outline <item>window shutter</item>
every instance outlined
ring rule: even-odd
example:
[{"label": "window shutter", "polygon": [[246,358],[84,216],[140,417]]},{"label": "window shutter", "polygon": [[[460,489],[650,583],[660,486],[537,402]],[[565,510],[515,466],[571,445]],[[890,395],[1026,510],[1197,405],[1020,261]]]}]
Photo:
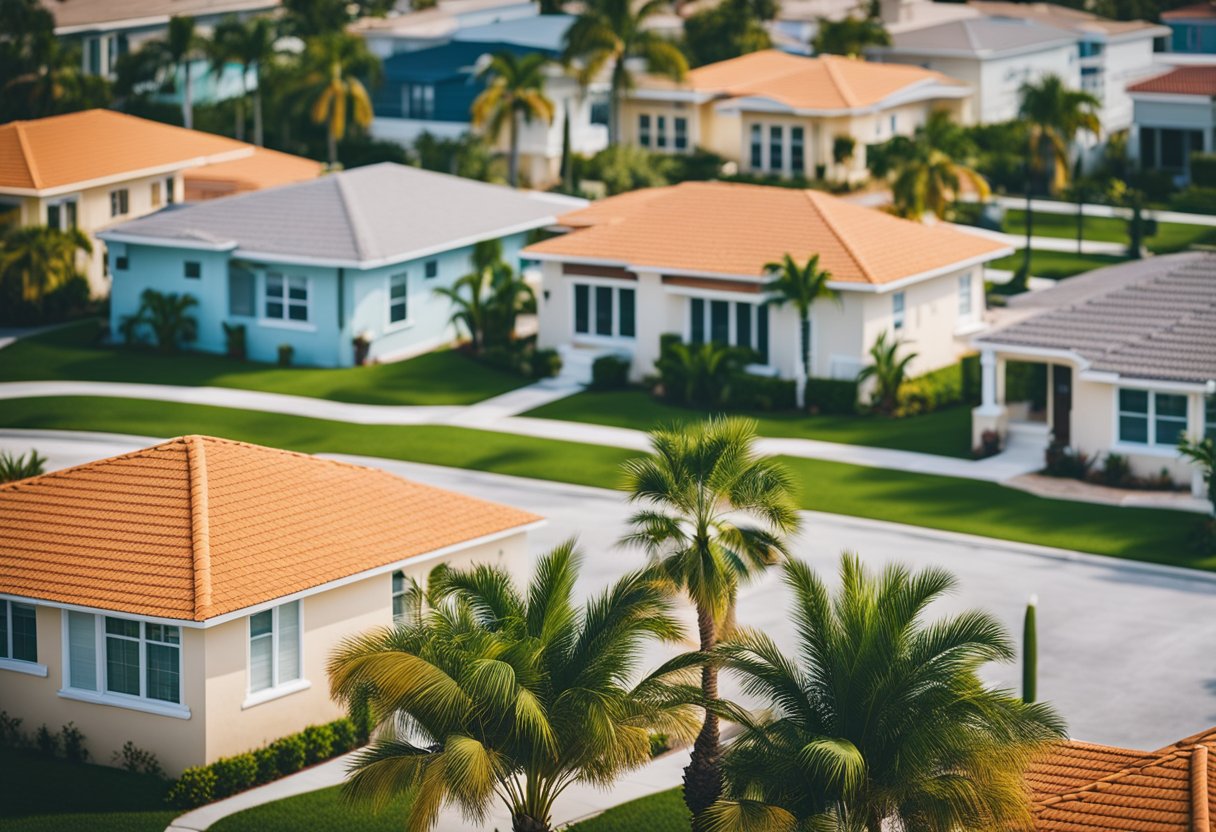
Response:
[{"label": "window shutter", "polygon": [[239,265],[232,264],[229,268],[229,314],[235,316],[253,316],[255,312],[255,276],[252,271]]},{"label": "window shutter", "polygon": [[279,622],[280,631],[278,641],[279,652],[278,661],[279,669],[278,684],[300,678],[300,637],[299,602],[295,601],[279,607]]},{"label": "window shutter", "polygon": [[97,687],[96,674],[96,617],[91,614],[68,611],[69,686],[78,689],[95,691]]}]

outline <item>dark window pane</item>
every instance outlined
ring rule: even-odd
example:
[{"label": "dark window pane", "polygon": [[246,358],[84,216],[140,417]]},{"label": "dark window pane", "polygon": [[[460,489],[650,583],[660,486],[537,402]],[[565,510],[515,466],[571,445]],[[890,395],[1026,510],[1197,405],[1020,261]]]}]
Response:
[{"label": "dark window pane", "polygon": [[710,332],[710,340],[725,345],[729,345],[729,302],[713,300],[710,304],[711,327]]},{"label": "dark window pane", "polygon": [[61,228],[61,210],[59,205],[56,204],[47,206],[47,227],[57,229]]},{"label": "dark window pane", "polygon": [[36,611],[33,606],[13,602],[11,606],[13,659],[32,662],[37,662],[36,615]]},{"label": "dark window pane", "polygon": [[750,304],[742,303],[735,304],[736,314],[736,345],[746,347],[752,347],[752,342],[751,323],[752,307]]},{"label": "dark window pane", "polygon": [[303,301],[307,301],[307,289],[305,284],[301,283],[293,282],[289,289],[289,298],[292,300]]},{"label": "dark window pane", "polygon": [[621,289],[618,294],[620,307],[619,314],[620,318],[619,329],[619,335],[626,337],[634,337],[636,333],[635,316],[635,289]]},{"label": "dark window pane", "polygon": [[139,638],[139,622],[125,619],[107,617],[105,624],[107,634],[116,635],[132,638]]},{"label": "dark window pane", "polygon": [[667,146],[667,129],[665,116],[658,116],[656,119],[656,147],[663,148]]},{"label": "dark window pane", "polygon": [[1119,410],[1122,412],[1140,413],[1147,414],[1148,410],[1148,392],[1140,390],[1128,390],[1124,389],[1119,391]]},{"label": "dark window pane", "polygon": [[[107,691],[139,696],[140,692],[139,642],[109,636],[106,640],[107,660]],[[111,619],[107,619],[107,627]]]},{"label": "dark window pane", "polygon": [[1156,396],[1156,414],[1159,416],[1171,416],[1185,418],[1187,414],[1187,400],[1185,396],[1181,395],[1157,393]]},{"label": "dark window pane", "polygon": [[1157,445],[1170,446],[1177,445],[1185,431],[1187,421],[1169,418],[1157,418],[1155,425],[1155,441]]},{"label": "dark window pane", "polygon": [[1176,129],[1161,129],[1160,134],[1161,150],[1161,167],[1176,170],[1181,170],[1184,164],[1183,131]]},{"label": "dark window pane", "polygon": [[294,321],[306,322],[308,320],[307,307],[302,305],[293,305],[289,307],[289,318]]},{"label": "dark window pane", "polygon": [[760,357],[760,363],[767,365],[769,361],[769,308],[763,304],[757,307],[757,334],[755,347]]},{"label": "dark window pane", "polygon": [[1205,438],[1216,439],[1216,396],[1208,396],[1205,400]]},{"label": "dark window pane", "polygon": [[424,272],[425,278],[433,278],[437,276],[438,272],[438,260],[430,260],[425,263]]},{"label": "dark window pane", "polygon": [[279,319],[283,318],[283,307],[282,303],[274,302],[268,302],[266,305],[266,317],[270,318]]},{"label": "dark window pane", "polygon": [[1148,422],[1147,417],[1139,416],[1119,415],[1119,439],[1124,442],[1141,443],[1148,443]]},{"label": "dark window pane", "polygon": [[179,701],[180,693],[179,648],[154,644],[147,644],[148,665],[146,675],[146,694],[148,698],[175,703]]},{"label": "dark window pane", "polygon": [[579,284],[574,286],[575,298],[575,332],[584,334],[590,332],[590,286]]},{"label": "dark window pane", "polygon": [[1141,160],[1143,168],[1151,168],[1156,166],[1157,162],[1157,129],[1153,128],[1141,127],[1140,132]]},{"label": "dark window pane", "polygon": [[229,265],[229,314],[236,316],[253,316],[255,312],[255,275],[249,270],[237,265]]},{"label": "dark window pane", "polygon": [[613,291],[611,287],[597,286],[595,290],[595,309],[596,335],[610,336],[613,334],[612,328],[613,308]]},{"label": "dark window pane", "polygon": [[750,166],[757,170],[761,168],[763,163],[762,158],[762,129],[760,125],[752,125],[750,132]]},{"label": "dark window pane", "polygon": [[693,344],[698,344],[703,343],[705,339],[704,306],[704,300],[697,298],[690,300],[690,339]]},{"label": "dark window pane", "polygon": [[201,263],[197,261],[185,261],[184,266],[184,276],[187,278],[201,278]]},{"label": "dark window pane", "polygon": [[774,171],[780,171],[783,167],[783,128],[779,126],[771,126],[770,131],[769,168]]},{"label": "dark window pane", "polygon": [[8,602],[0,599],[0,658],[8,658],[8,646],[9,642],[8,633]]}]

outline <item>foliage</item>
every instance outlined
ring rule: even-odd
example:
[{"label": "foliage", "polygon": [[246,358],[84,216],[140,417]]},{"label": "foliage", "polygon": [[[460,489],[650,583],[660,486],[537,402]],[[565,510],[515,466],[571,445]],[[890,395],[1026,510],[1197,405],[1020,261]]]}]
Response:
[{"label": "foliage", "polygon": [[1114,487],[1122,487],[1132,479],[1132,472],[1130,462],[1126,455],[1110,452],[1105,456],[1100,474],[1103,484]]},{"label": "foliage", "polygon": [[252,96],[253,126],[253,143],[261,147],[264,143],[263,88],[261,69],[271,64],[277,56],[276,40],[277,36],[275,21],[265,16],[256,16],[243,20],[232,15],[216,26],[213,35],[213,54],[220,64],[213,70],[222,70],[224,62],[233,61],[241,66],[242,93],[236,100],[236,139],[244,140],[244,103],[250,96],[248,79],[252,72],[255,80]]},{"label": "foliage", "polygon": [[303,739],[298,733],[277,739],[268,746],[274,751],[277,769],[280,776],[286,776],[302,769],[306,764],[307,750]]},{"label": "foliage", "polygon": [[144,328],[151,330],[156,348],[165,354],[176,351],[183,342],[195,341],[197,334],[197,319],[187,312],[197,305],[197,300],[190,294],[163,293],[149,287],[140,294],[141,304],[135,315],[123,317],[121,328],[125,340],[128,344],[136,342]]},{"label": "foliage", "polygon": [[[0,289],[4,300],[32,306],[40,317],[45,317],[47,297],[78,277],[77,259],[81,253],[91,254],[93,250],[91,242],[83,232],[76,228],[64,231],[43,226],[19,226],[13,225],[4,233],[0,256]],[[0,316],[6,319],[11,312]]]},{"label": "foliage", "polygon": [[547,124],[553,120],[555,109],[554,103],[545,93],[546,80],[545,71],[550,59],[542,52],[531,52],[520,56],[508,49],[493,54],[488,63],[477,72],[477,78],[488,79],[485,88],[474,101],[471,108],[472,125],[485,130],[492,139],[498,137],[505,126],[509,131],[509,155],[508,182],[513,188],[518,185],[519,131],[520,122],[530,123],[535,119]]},{"label": "foliage", "polygon": [[669,183],[669,174],[672,170],[671,158],[655,154],[633,145],[617,144],[606,148],[587,161],[583,167],[583,178],[602,181],[608,194],[613,195],[643,188],[664,186]]},{"label": "foliage", "polygon": [[49,729],[44,722],[37,730],[34,737],[34,747],[43,755],[49,757],[58,757],[61,747],[59,734]]},{"label": "foliage", "polygon": [[25,744],[25,738],[20,726],[24,723],[22,718],[9,716],[6,711],[0,710],[0,748],[16,748]]},{"label": "foliage", "polygon": [[964,399],[964,364],[959,362],[911,379],[901,386],[895,415],[902,417],[919,415],[962,403]]},{"label": "foliage", "polygon": [[214,800],[218,776],[211,766],[197,766],[185,769],[171,787],[166,798],[167,803],[175,808],[187,809],[207,804]]},{"label": "foliage", "polygon": [[335,739],[333,728],[329,725],[316,725],[305,728],[300,735],[305,745],[306,765],[312,765],[329,758],[334,753]]},{"label": "foliage", "polygon": [[75,726],[72,721],[62,727],[60,740],[63,756],[66,761],[73,763],[82,763],[88,760],[89,752],[84,743],[85,738],[83,733]]},{"label": "foliage", "polygon": [[475,243],[472,259],[473,271],[459,278],[450,286],[435,287],[434,293],[447,299],[452,307],[450,324],[468,333],[473,353],[480,353],[489,347],[506,347],[514,340],[517,316],[535,306],[535,295],[530,285],[503,260],[501,241],[494,239]]},{"label": "foliage", "polygon": [[352,119],[356,126],[363,129],[370,127],[373,117],[372,102],[362,79],[377,83],[381,73],[381,62],[369,51],[362,37],[339,31],[313,37],[307,41],[302,59],[302,90],[311,98],[310,117],[313,124],[325,126],[328,152],[327,159],[331,168],[338,165],[337,144],[345,135]]},{"label": "foliage", "polygon": [[725,405],[731,410],[770,412],[793,410],[797,405],[797,391],[795,382],[777,377],[759,375],[744,371],[735,373],[730,380]]},{"label": "foliage", "polygon": [[664,398],[672,402],[700,407],[720,407],[726,404],[729,396],[732,380],[740,374],[751,359],[751,351],[710,341],[699,344],[684,344],[677,336],[665,335],[661,337],[660,356],[655,365],[658,372]]},{"label": "foliage", "polygon": [[288,367],[292,365],[294,354],[294,346],[289,343],[283,343],[277,346],[277,363],[279,367]]},{"label": "foliage", "polygon": [[1053,441],[1045,451],[1045,464],[1044,473],[1054,477],[1078,479],[1085,480],[1096,459],[1081,451],[1061,443]]},{"label": "foliage", "polygon": [[798,390],[797,405],[801,408],[805,403],[805,383],[813,371],[811,351],[812,338],[810,313],[817,300],[832,299],[839,307],[842,303],[839,293],[828,285],[832,277],[830,272],[819,267],[819,254],[811,255],[804,265],[799,265],[790,254],[786,253],[780,262],[771,262],[765,265],[764,272],[770,276],[764,287],[768,297],[766,303],[779,308],[787,304],[793,307],[800,320],[800,358],[802,369]]},{"label": "foliage", "polygon": [[360,745],[366,742],[367,737],[360,738],[357,726],[351,718],[343,717],[328,725],[333,735],[332,753],[337,754],[343,754],[355,749]]},{"label": "foliage", "polygon": [[1169,198],[1169,206],[1171,210],[1186,212],[1206,214],[1216,214],[1216,187],[1204,187],[1192,185]]},{"label": "foliage", "polygon": [[649,760],[649,731],[662,730],[680,736],[690,735],[694,716],[679,678],[687,660],[674,660],[637,680],[642,648],[650,641],[672,641],[682,636],[663,588],[644,572],[629,574],[579,608],[574,599],[580,558],[570,541],[541,557],[529,586],[519,588],[503,568],[484,565],[465,570],[450,569],[431,574],[429,593],[435,602],[418,625],[404,624],[347,640],[328,662],[332,694],[342,702],[369,691],[380,731],[370,747],[356,758],[345,794],[380,806],[405,790],[416,789],[406,827],[417,832],[433,827],[443,803],[458,804],[471,824],[481,821],[496,800],[508,805],[515,829],[549,830],[552,802],[575,779],[604,784]]},{"label": "foliage", "polygon": [[[798,529],[799,521],[792,496],[793,481],[786,467],[755,452],[756,422],[737,418],[713,418],[696,424],[652,431],[650,454],[625,462],[623,487],[630,502],[641,506],[629,519],[630,530],[621,543],[641,548],[650,558],[654,575],[675,591],[687,595],[696,607],[700,650],[709,652],[728,631],[739,586],[786,556],[786,539]],[[684,776],[684,800],[695,817],[716,801],[721,791],[720,738],[717,712],[707,710]],[[701,669],[701,692],[707,704],[718,699],[718,673],[715,665],[706,663]]]},{"label": "foliage", "polygon": [[1069,88],[1059,76],[1051,74],[1024,84],[1020,90],[1021,99],[1019,117],[1028,128],[1027,159],[1027,170],[1042,171],[1046,165],[1051,167],[1049,191],[1053,193],[1066,186],[1071,167],[1071,146],[1079,132],[1084,131],[1097,135],[1101,128],[1098,113],[1102,105],[1092,94]]},{"label": "foliage", "polygon": [[506,175],[502,169],[501,160],[495,158],[492,150],[483,138],[472,133],[466,133],[456,138],[442,138],[424,131],[415,140],[411,150],[422,168],[451,174],[479,181],[500,183],[506,181]]},{"label": "foliage", "polygon": [[841,20],[819,19],[817,31],[811,43],[816,54],[827,54],[860,57],[867,47],[890,45],[891,39],[881,20],[871,16],[861,17],[850,14]]},{"label": "foliage", "polygon": [[617,355],[609,354],[597,358],[592,364],[592,379],[590,388],[594,390],[612,390],[625,388],[628,384],[628,376],[631,364],[628,358]]},{"label": "foliage", "polygon": [[819,378],[813,377],[807,380],[806,403],[813,413],[832,414],[853,414],[857,412],[858,402],[858,384],[856,380]]},{"label": "foliage", "polygon": [[151,775],[160,778],[164,777],[165,773],[156,755],[152,752],[138,747],[133,741],[127,740],[121,749],[114,752],[110,763],[118,765],[125,770],[132,773]]},{"label": "foliage", "polygon": [[537,379],[554,378],[560,373],[562,366],[562,360],[559,352],[554,348],[538,348],[533,350],[530,362],[530,377]]},{"label": "foliage", "polygon": [[1035,702],[1037,698],[1037,645],[1036,602],[1033,596],[1025,609],[1023,629],[1022,672],[1022,701],[1028,704]]},{"label": "foliage", "polygon": [[917,127],[913,137],[897,136],[890,140],[870,160],[870,170],[876,177],[890,179],[895,213],[911,219],[920,219],[928,212],[940,218],[949,219],[964,183],[969,184],[982,201],[991,193],[986,179],[973,168],[979,152],[965,130],[955,123],[946,111],[933,112],[926,123]]},{"label": "foliage", "polygon": [[238,360],[244,360],[247,356],[247,329],[245,324],[230,324],[222,321],[222,326],[225,338],[225,351],[228,357]]},{"label": "foliage", "polygon": [[741,56],[749,53],[771,48],[772,42],[764,23],[776,15],[776,3],[772,0],[724,0],[719,3],[694,12],[684,20],[684,37],[682,45],[690,66],[697,67]]},{"label": "foliage", "polygon": [[[208,828],[213,832],[339,832],[403,832],[403,821],[412,800],[412,794],[404,793],[379,812],[365,806],[354,805],[343,797],[340,786],[333,786],[252,807],[224,818]],[[163,828],[148,832],[163,832]]]},{"label": "foliage", "polygon": [[32,119],[90,108],[108,106],[110,99],[109,83],[102,77],[85,73],[80,50],[54,34],[55,23],[51,9],[35,0],[4,0],[0,5],[0,103],[0,123],[20,119]]},{"label": "foliage", "polygon": [[690,829],[692,818],[682,799],[680,788],[674,788],[617,805],[596,816],[580,822],[570,827],[571,832],[668,832],[686,832]]},{"label": "foliage", "polygon": [[27,453],[18,454],[7,451],[0,451],[0,483],[11,482],[43,474],[45,470],[46,458],[41,456],[36,450],[31,450]]},{"label": "foliage", "polygon": [[1211,438],[1195,439],[1184,435],[1179,442],[1178,450],[1180,455],[1198,467],[1207,489],[1207,495],[1213,506],[1213,516],[1216,517],[1216,439]]},{"label": "foliage", "polygon": [[218,800],[243,791],[255,785],[258,781],[259,769],[258,761],[254,754],[248,752],[216,760],[208,766],[215,776],[213,791],[213,798]]},{"label": "foliage", "polygon": [[841,586],[834,594],[804,561],[787,562],[783,576],[795,599],[792,615],[798,646],[792,654],[782,651],[766,633],[745,632],[715,650],[717,662],[740,682],[746,694],[772,704],[759,717],[741,707],[722,702],[717,709],[741,726],[742,734],[730,745],[724,763],[728,798],[712,808],[713,830],[749,830],[748,819],[766,818],[773,829],[833,828],[854,830],[915,829],[921,832],[1016,828],[1030,823],[1023,776],[1027,764],[1065,734],[1061,720],[1047,705],[1027,705],[1008,692],[986,686],[979,675],[984,664],[1015,658],[1010,638],[995,618],[981,611],[970,611],[930,623],[924,620],[929,607],[957,586],[952,575],[933,567],[915,573],[894,563],[878,574],[865,569],[856,555],[845,553],[840,566]]},{"label": "foliage", "polygon": [[881,413],[888,415],[895,415],[898,408],[900,390],[905,380],[908,365],[918,354],[910,351],[901,357],[898,353],[905,343],[897,337],[887,341],[887,331],[882,331],[869,350],[871,363],[862,368],[857,377],[858,385],[872,379],[875,384],[871,399],[873,406]]},{"label": "foliage", "polygon": [[651,758],[656,757],[671,750],[671,739],[669,735],[664,732],[651,732],[649,735],[649,751]]}]

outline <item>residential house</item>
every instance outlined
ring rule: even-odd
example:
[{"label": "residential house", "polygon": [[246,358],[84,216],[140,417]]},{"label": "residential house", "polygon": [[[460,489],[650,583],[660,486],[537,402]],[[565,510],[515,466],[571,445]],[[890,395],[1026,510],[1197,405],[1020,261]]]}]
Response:
[{"label": "residential house", "polygon": [[963,82],[975,91],[970,115],[977,124],[1014,120],[1019,112],[1021,86],[1050,74],[1059,75],[1070,88],[1081,88],[1081,65],[1077,34],[1072,31],[1022,18],[980,16],[952,20],[944,23],[892,32],[890,46],[870,48],[866,54],[873,60],[917,65]]},{"label": "residential house", "polygon": [[1185,65],[1176,67],[1163,74],[1130,86],[1127,91],[1134,103],[1135,130],[1129,145],[1129,155],[1145,170],[1165,171],[1174,175],[1178,184],[1187,184],[1190,179],[1190,157],[1192,153],[1211,153],[1216,146],[1216,64],[1208,65]]},{"label": "residential house", "polygon": [[405,613],[403,591],[410,578],[422,583],[435,565],[497,564],[525,578],[529,567],[525,535],[541,518],[519,510],[398,478],[384,471],[212,437],[184,436],[139,451],[0,486],[0,702],[27,726],[76,724],[93,759],[105,764],[127,741],[155,754],[169,774],[262,746],[278,738],[343,715],[329,694],[325,663],[342,640],[387,625]]},{"label": "residential house", "polygon": [[1170,29],[1169,52],[1199,55],[1216,55],[1216,3],[1209,1],[1201,2],[1162,12],[1159,19]]},{"label": "residential house", "polygon": [[236,186],[231,174],[210,165],[257,161],[255,180],[240,180],[263,188],[295,177],[312,163],[282,154],[273,154],[227,138],[100,109],[0,125],[0,225],[45,225],[57,228],[79,227],[93,241],[94,253],[81,263],[94,295],[105,295],[109,289],[104,246],[98,242],[95,234],[120,222],[145,215],[186,198],[191,188],[186,183],[187,175],[194,172],[210,177],[211,187],[231,189]]},{"label": "residential house", "polygon": [[396,54],[441,45],[450,41],[463,29],[514,20],[527,20],[534,24],[543,25],[538,3],[533,0],[440,0],[428,8],[401,13],[391,12],[383,17],[363,17],[351,24],[350,31],[363,37],[370,51],[385,60]]},{"label": "residential house", "polygon": [[600,354],[617,353],[630,357],[630,378],[638,380],[653,372],[663,334],[672,333],[691,343],[712,341],[754,349],[759,359],[751,371],[790,379],[801,379],[800,322],[793,308],[768,306],[766,265],[790,254],[799,264],[817,253],[840,302],[820,301],[812,309],[812,375],[851,380],[869,360],[868,351],[880,334],[893,335],[917,353],[909,368],[914,376],[952,364],[971,349],[966,338],[984,327],[984,263],[1012,249],[946,226],[915,223],[817,191],[716,182],[688,182],[679,185],[632,192],[600,201],[559,218],[568,233],[528,246],[523,255],[542,262],[539,344],[560,349],[573,376]]},{"label": "residential house", "polygon": [[[965,121],[972,89],[939,73],[914,66],[870,63],[836,56],[806,57],[769,49],[690,70],[683,82],[648,77],[626,95],[621,107],[621,140],[656,152],[686,155],[701,147],[736,163],[740,170],[755,173],[858,181],[866,178],[866,146],[913,133],[935,110],[945,110]],[[850,153],[837,153],[837,142],[849,143]]]},{"label": "residential house", "polygon": [[190,202],[226,196],[315,179],[325,172],[325,164],[314,160],[255,146],[252,152],[242,157],[189,169],[183,175],[185,201]]},{"label": "residential house", "polygon": [[530,232],[553,223],[555,213],[581,201],[515,190],[387,162],[337,173],[310,181],[186,206],[126,223],[101,234],[108,246],[112,276],[111,331],[119,334],[124,319],[137,313],[144,289],[193,296],[199,336],[192,347],[222,354],[226,349],[224,324],[245,326],[248,356],[257,361],[275,361],[280,345],[290,345],[296,363],[318,366],[350,366],[355,362],[354,338],[370,341],[370,359],[385,360],[419,354],[454,339],[450,302],[434,293],[437,286],[449,287],[471,269],[470,257],[477,242],[500,239],[507,261],[514,263]]},{"label": "residential house", "polygon": [[1199,473],[1176,453],[1180,436],[1216,436],[1216,254],[1182,253],[1112,266],[1064,281],[1052,288],[1011,298],[1007,312],[1011,320],[974,340],[981,353],[983,402],[973,414],[973,436],[977,443],[984,430],[1008,435],[1035,425],[1026,403],[1005,400],[1005,365],[1012,360],[1049,365],[1042,436],[1098,459],[1111,452],[1125,455],[1135,475],[1153,476],[1165,469],[1176,481],[1192,483],[1198,494]]}]

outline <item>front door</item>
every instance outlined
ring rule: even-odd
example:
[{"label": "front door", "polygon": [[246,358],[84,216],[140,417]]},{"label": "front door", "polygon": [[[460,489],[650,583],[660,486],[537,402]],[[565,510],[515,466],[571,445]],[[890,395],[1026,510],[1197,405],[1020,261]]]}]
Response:
[{"label": "front door", "polygon": [[1052,415],[1052,427],[1053,437],[1055,442],[1066,446],[1071,444],[1071,433],[1072,377],[1071,367],[1063,365],[1051,365],[1051,381],[1053,394]]}]

